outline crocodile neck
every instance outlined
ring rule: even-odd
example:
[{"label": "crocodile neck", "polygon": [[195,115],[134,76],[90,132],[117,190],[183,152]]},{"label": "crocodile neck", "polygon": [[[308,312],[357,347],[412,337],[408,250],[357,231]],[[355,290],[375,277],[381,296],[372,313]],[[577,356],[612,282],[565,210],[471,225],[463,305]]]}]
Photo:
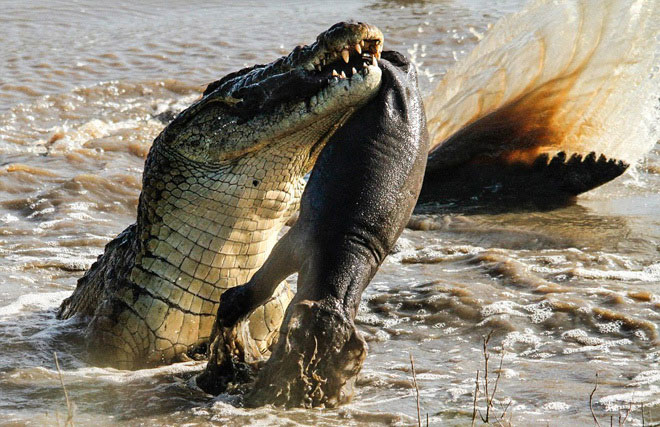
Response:
[{"label": "crocodile neck", "polygon": [[[278,233],[292,213],[297,210],[304,186],[304,175],[310,170],[327,138],[309,131],[289,135],[252,154],[248,153],[234,160],[217,165],[193,162],[157,138],[147,161],[138,211],[137,233],[138,247],[134,265],[129,276],[130,287],[123,291],[120,299],[133,308],[135,316],[146,320],[151,332],[144,344],[155,339],[155,347],[165,354],[183,352],[208,341],[221,295],[226,289],[246,282],[263,263],[276,242]],[[341,123],[341,117],[328,116],[321,121]],[[163,323],[171,326],[166,334],[161,331]],[[162,358],[162,354],[154,353],[154,357]],[[310,144],[310,138],[319,142]]]}]

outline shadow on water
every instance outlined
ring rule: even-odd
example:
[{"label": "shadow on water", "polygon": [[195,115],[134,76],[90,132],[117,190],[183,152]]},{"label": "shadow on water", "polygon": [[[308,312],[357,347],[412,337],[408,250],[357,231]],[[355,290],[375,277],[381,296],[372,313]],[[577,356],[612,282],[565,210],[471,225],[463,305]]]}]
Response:
[{"label": "shadow on water", "polygon": [[[439,201],[428,201],[420,200],[416,206],[413,214],[419,215],[440,214],[487,215],[491,215],[511,213],[517,213],[548,212],[569,207],[575,205],[576,198],[559,200],[555,199],[527,199],[492,197],[483,197],[476,195],[474,196],[460,199],[456,198],[449,198]],[[486,187],[485,191],[489,191]]]},{"label": "shadow on water", "polygon": [[527,200],[522,203],[513,202],[509,199],[492,200],[487,202],[476,198],[469,201],[450,201],[443,203],[437,202],[418,204],[408,225],[409,229],[423,231],[436,230],[451,239],[462,239],[481,246],[514,249],[546,249],[577,248],[647,254],[653,252],[653,240],[635,232],[630,223],[631,219],[625,216],[605,215],[574,201]]}]

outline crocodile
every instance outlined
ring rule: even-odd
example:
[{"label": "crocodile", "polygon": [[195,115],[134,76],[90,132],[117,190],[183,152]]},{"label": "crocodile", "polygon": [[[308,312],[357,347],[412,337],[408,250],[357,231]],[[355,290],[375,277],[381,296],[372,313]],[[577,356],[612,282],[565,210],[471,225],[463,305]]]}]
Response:
[{"label": "crocodile", "polygon": [[[383,48],[383,34],[375,27],[365,23],[339,23],[319,35],[315,43],[295,48],[291,53],[268,64],[244,68],[210,84],[199,101],[177,115],[155,140],[146,159],[136,224],[131,225],[105,247],[104,252],[79,281],[73,295],[63,302],[57,316],[62,319],[78,315],[91,318],[84,333],[92,362],[131,369],[167,363],[204,351],[210,337],[221,295],[226,289],[246,283],[265,261],[287,219],[297,210],[304,187],[304,177],[312,168],[319,152],[332,135],[379,90],[381,71],[376,62]],[[469,201],[491,197],[504,198],[509,206],[518,206],[521,199],[553,200],[561,204],[624,173],[629,164],[597,153],[576,154],[547,149],[563,137],[552,127],[553,110],[545,107],[542,90],[536,97],[522,95],[508,103],[475,115],[458,127],[445,126],[439,107],[427,108],[432,141],[419,202]],[[270,300],[252,314],[249,331],[242,343],[256,360],[268,356],[292,293],[283,281]]]},{"label": "crocodile", "polygon": [[[297,210],[307,175],[327,141],[353,113],[377,94],[382,75],[377,63],[384,43],[380,29],[362,22],[338,23],[319,35],[312,45],[298,46],[290,53],[270,63],[242,69],[208,85],[201,99],[182,112],[156,137],[146,159],[136,221],[105,246],[104,252],[78,282],[74,293],[61,304],[57,317],[65,319],[78,315],[90,318],[84,332],[90,360],[97,365],[134,369],[174,362],[205,351],[223,291],[246,282],[265,261],[287,219]],[[254,358],[267,357],[292,294],[285,282],[280,283],[273,296],[251,315],[246,346],[255,350]]]}]

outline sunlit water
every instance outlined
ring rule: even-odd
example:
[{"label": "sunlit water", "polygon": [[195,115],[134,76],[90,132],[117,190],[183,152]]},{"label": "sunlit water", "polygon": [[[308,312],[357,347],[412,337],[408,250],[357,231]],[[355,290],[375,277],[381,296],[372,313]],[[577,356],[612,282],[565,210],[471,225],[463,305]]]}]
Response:
[{"label": "sunlit water", "polygon": [[[505,407],[514,425],[590,423],[589,396],[598,372],[600,384],[592,402],[603,423],[633,402],[628,424],[640,424],[643,402],[646,422],[660,420],[660,350],[657,346],[660,304],[660,153],[658,146],[627,175],[579,199],[576,205],[554,211],[501,213],[480,209],[466,212],[453,209],[417,214],[365,294],[358,321],[370,347],[354,401],[336,410],[242,409],[231,396],[209,397],[191,385],[191,377],[204,367],[199,361],[134,372],[97,368],[86,364],[77,321],[55,321],[55,309],[111,238],[134,221],[144,157],[163,124],[154,118],[164,111],[181,109],[197,98],[207,83],[243,66],[270,61],[298,44],[312,42],[317,34],[336,21],[352,18],[376,24],[385,34],[387,48],[403,51],[419,65],[421,90],[427,95],[450,66],[467,55],[499,17],[522,7],[521,1],[475,2],[295,2],[285,6],[252,2],[232,6],[197,2],[4,2],[0,24],[0,246],[0,422],[40,425],[65,422],[66,405],[52,353],[57,352],[78,424],[176,424],[181,423],[343,425],[367,423],[414,424],[417,419],[415,395],[411,386],[410,355],[414,355],[423,419],[428,412],[430,425],[471,423],[476,372],[483,376],[482,337],[491,331],[491,392],[503,347],[504,351],[494,413],[499,416]],[[482,396],[477,405],[486,413]]]}]

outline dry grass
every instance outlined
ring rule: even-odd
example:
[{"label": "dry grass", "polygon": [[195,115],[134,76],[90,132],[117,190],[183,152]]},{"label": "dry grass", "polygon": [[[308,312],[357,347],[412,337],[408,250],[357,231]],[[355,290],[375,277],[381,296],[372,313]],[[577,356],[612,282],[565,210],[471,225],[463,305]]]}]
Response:
[{"label": "dry grass", "polygon": [[[595,378],[595,382],[594,387],[589,397],[589,406],[591,413],[593,419],[596,426],[601,427],[601,425],[597,417],[593,408],[593,397],[597,390],[598,386],[598,373],[596,373]],[[623,427],[627,421],[630,414],[632,410],[632,402],[630,402],[627,409],[624,413],[619,409],[618,416],[618,426]],[[642,425],[645,426],[645,420],[644,407],[643,402],[641,407],[642,417]],[[614,419],[614,415],[610,415],[610,426],[613,426]]]},{"label": "dry grass", "polygon": [[478,369],[476,373],[475,384],[474,396],[473,405],[472,419],[471,426],[473,427],[476,425],[477,407],[477,402],[479,391],[479,375],[480,371]]},{"label": "dry grass", "polygon": [[[475,427],[478,415],[482,422],[487,424],[504,425],[512,425],[511,418],[513,414],[509,413],[509,420],[505,420],[506,414],[513,400],[509,399],[507,404],[502,409],[500,415],[495,416],[495,400],[501,375],[504,355],[504,348],[502,351],[496,377],[492,388],[489,390],[491,382],[489,375],[490,367],[489,368],[490,355],[488,347],[493,331],[483,338],[482,356],[484,363],[482,380],[480,383],[480,369],[476,374],[471,425]],[[626,410],[619,410],[617,414],[610,414],[610,426],[615,425],[615,415],[618,415],[618,427],[624,427],[632,411],[632,401]],[[593,420],[597,427],[602,427],[598,419],[594,410],[593,403],[594,396],[598,388],[598,374],[597,372],[594,387],[589,396],[589,406]],[[483,388],[483,395],[486,406],[485,416],[478,407],[479,396]],[[656,425],[660,426],[660,424],[648,424],[645,416],[644,405],[642,402],[641,409],[642,426],[652,425]]]},{"label": "dry grass", "polygon": [[[476,426],[478,420],[486,424],[491,424],[499,426],[511,426],[513,414],[509,411],[510,405],[514,402],[509,398],[506,403],[498,405],[501,412],[497,416],[496,400],[501,401],[497,395],[502,372],[503,362],[505,352],[503,347],[498,366],[497,375],[494,380],[490,378],[491,371],[490,364],[491,355],[489,345],[493,330],[488,335],[483,337],[482,348],[483,370],[476,371],[471,422],[472,427]],[[417,426],[422,427],[420,396],[413,355],[410,353],[410,359],[412,375],[412,386],[416,392],[417,414]],[[618,419],[618,427],[624,427],[634,409],[631,401],[627,408],[619,410],[618,414],[610,414],[610,426],[615,425],[615,415]],[[598,389],[598,372],[596,378],[594,386],[589,396],[589,407],[595,426],[602,427],[594,409],[594,397]],[[660,427],[660,423],[655,424],[650,420],[646,419],[646,414],[643,401],[640,407],[642,427],[653,426]],[[485,406],[485,415],[479,406],[479,402],[482,395]],[[429,423],[428,412],[426,418],[426,427]]]},{"label": "dry grass", "polygon": [[[416,394],[417,417],[418,423],[418,427],[422,426],[421,416],[421,412],[420,397],[419,389],[416,378],[416,372],[414,363],[414,359],[412,353],[409,354],[410,358],[412,378],[412,384],[415,390]],[[430,426],[429,425],[429,417],[427,412],[426,417],[426,427]]]},{"label": "dry grass", "polygon": [[[73,417],[74,419],[74,406],[69,397],[68,392],[65,386],[57,355],[54,351],[53,355],[61,386],[63,390],[66,403],[67,407],[67,417],[64,423],[64,427],[74,427]],[[57,423],[59,427],[60,422],[59,418],[59,414],[56,410]]]},{"label": "dry grass", "polygon": [[595,383],[594,388],[590,394],[589,399],[589,407],[593,418],[595,423],[598,427],[601,427],[593,409],[593,397],[597,389],[598,385],[598,373],[596,373],[596,379]]},{"label": "dry grass", "polygon": [[495,405],[495,400],[501,376],[504,354],[504,348],[502,351],[496,377],[491,390],[489,388],[491,381],[489,378],[490,366],[489,368],[490,354],[488,346],[493,333],[492,330],[487,336],[483,337],[482,354],[484,362],[484,372],[481,385],[483,386],[486,409],[485,417],[477,406],[480,389],[479,379],[480,373],[478,369],[475,380],[475,390],[473,402],[472,423],[473,427],[476,423],[476,419],[477,413],[483,423],[489,424],[492,423],[496,425],[511,425],[511,420],[512,414],[510,414],[509,421],[505,419],[508,410],[513,400],[509,399],[506,406],[499,408],[503,411],[496,417],[494,414],[496,410]]},{"label": "dry grass", "polygon": [[410,357],[411,369],[413,382],[413,386],[416,392],[416,405],[417,409],[418,427],[421,427],[421,417],[420,398],[419,389],[416,378],[416,374],[413,356],[411,352],[409,355]]}]

